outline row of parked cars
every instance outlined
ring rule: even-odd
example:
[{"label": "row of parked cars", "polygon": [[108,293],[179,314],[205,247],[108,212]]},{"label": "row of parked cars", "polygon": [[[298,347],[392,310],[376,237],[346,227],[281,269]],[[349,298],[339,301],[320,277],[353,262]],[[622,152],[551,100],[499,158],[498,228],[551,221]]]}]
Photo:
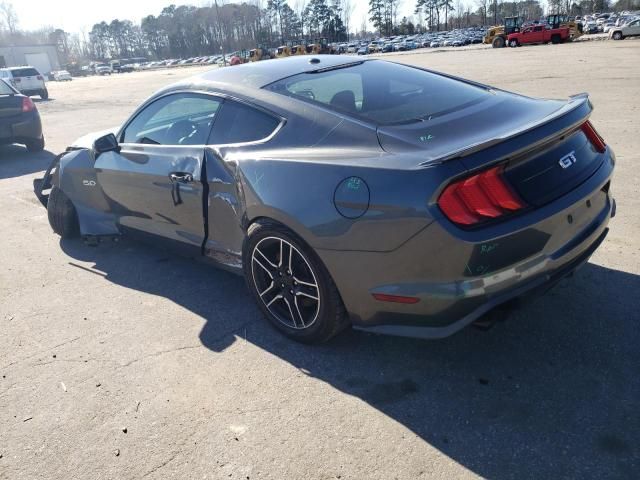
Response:
[{"label": "row of parked cars", "polygon": [[[582,22],[584,34],[610,33],[635,21],[640,19],[640,11],[625,11],[618,13],[601,13],[582,16],[577,16],[576,21]],[[631,34],[626,36],[632,36]]]},{"label": "row of parked cars", "polygon": [[336,46],[337,53],[342,53],[364,55],[372,53],[382,53],[412,50],[422,48],[431,48],[451,46],[456,47],[472,44],[482,43],[484,32],[483,27],[471,27],[469,28],[407,36],[401,36],[387,37],[374,40],[349,43],[343,43]]}]

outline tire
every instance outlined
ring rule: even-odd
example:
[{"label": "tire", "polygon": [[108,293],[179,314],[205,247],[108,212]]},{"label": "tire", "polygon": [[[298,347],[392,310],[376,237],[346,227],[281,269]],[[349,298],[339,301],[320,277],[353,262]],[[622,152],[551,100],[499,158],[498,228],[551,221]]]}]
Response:
[{"label": "tire", "polygon": [[559,44],[561,39],[559,35],[553,35],[551,38],[551,43],[554,44]]},{"label": "tire", "polygon": [[509,41],[509,46],[513,48],[517,47],[518,45],[518,41],[515,39],[513,39]]},{"label": "tire", "polygon": [[57,186],[53,186],[50,193],[47,205],[48,220],[54,232],[64,238],[73,238],[79,236],[79,228],[76,210],[71,201],[62,190],[60,190]]},{"label": "tire", "polygon": [[505,39],[501,36],[496,36],[492,42],[492,47],[495,48],[501,48],[505,47]]},{"label": "tire", "polygon": [[39,96],[40,96],[42,100],[48,100],[49,96],[48,91],[46,88],[43,90],[41,90]]},{"label": "tire", "polygon": [[623,40],[624,38],[621,31],[617,31],[613,33],[612,38],[615,40]]},{"label": "tire", "polygon": [[[336,286],[317,254],[296,235],[285,227],[275,222],[267,221],[258,221],[250,226],[243,248],[243,268],[247,285],[262,312],[276,329],[291,339],[308,344],[325,342],[345,328],[349,323],[345,308]],[[291,272],[287,266],[291,258]]]},{"label": "tire", "polygon": [[26,143],[26,147],[29,152],[33,153],[37,153],[43,151],[45,146],[45,141],[43,136],[39,139],[31,140]]}]

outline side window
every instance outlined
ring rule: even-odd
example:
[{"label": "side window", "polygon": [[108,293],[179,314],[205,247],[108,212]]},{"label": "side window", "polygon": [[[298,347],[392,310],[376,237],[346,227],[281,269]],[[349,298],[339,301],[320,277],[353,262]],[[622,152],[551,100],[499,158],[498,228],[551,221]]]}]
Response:
[{"label": "side window", "polygon": [[271,135],[280,123],[280,120],[268,114],[256,109],[240,103],[230,100],[226,100],[223,105],[213,128],[208,144],[215,145],[241,143],[261,140]]},{"label": "side window", "polygon": [[127,125],[121,140],[125,143],[153,144],[166,145],[201,145],[205,144],[215,117],[221,104],[221,100],[211,96],[186,93],[179,93],[160,98],[147,106]]}]

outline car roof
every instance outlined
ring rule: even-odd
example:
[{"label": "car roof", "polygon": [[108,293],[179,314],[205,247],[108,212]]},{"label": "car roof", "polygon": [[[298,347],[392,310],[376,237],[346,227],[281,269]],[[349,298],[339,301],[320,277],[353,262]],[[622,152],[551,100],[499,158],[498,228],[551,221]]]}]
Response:
[{"label": "car roof", "polygon": [[245,87],[260,88],[282,79],[301,73],[305,73],[366,61],[358,57],[339,55],[315,55],[311,56],[294,56],[280,59],[252,62],[236,66],[214,69],[189,79],[193,84],[212,83],[223,83],[227,89],[232,90],[232,86],[236,85]]},{"label": "car roof", "polygon": [[35,69],[36,68],[30,65],[24,65],[22,66],[16,66],[3,68],[2,70],[8,70],[10,71],[23,69],[27,68],[31,68]]}]

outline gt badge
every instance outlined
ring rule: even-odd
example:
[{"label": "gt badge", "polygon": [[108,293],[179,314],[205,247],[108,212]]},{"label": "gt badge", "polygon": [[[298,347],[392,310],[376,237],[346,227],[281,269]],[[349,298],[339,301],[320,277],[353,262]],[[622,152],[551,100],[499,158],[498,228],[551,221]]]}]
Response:
[{"label": "gt badge", "polygon": [[558,163],[563,169],[567,169],[568,168],[577,162],[577,158],[575,156],[575,151],[571,151],[571,152],[561,158]]}]

